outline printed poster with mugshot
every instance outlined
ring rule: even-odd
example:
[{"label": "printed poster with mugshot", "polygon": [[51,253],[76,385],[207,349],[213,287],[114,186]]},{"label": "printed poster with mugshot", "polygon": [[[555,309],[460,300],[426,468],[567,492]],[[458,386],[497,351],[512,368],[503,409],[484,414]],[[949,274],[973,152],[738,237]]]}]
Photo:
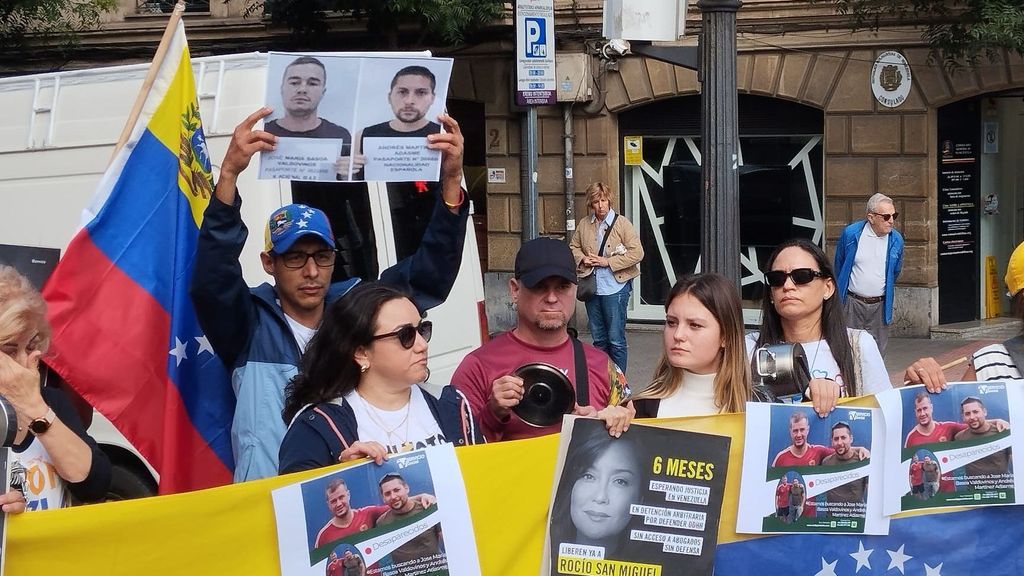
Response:
[{"label": "printed poster with mugshot", "polygon": [[1021,422],[1024,397],[1022,381],[972,382],[951,384],[942,392],[933,395],[919,385],[885,391],[875,396],[885,415],[887,443],[892,447],[886,459],[885,514],[894,514],[902,511],[955,506],[1000,505],[1018,504],[1016,494],[1021,492],[1024,479],[1015,475],[1015,458],[1021,455],[1020,434],[1013,434],[1013,426]]},{"label": "printed poster with mugshot", "polygon": [[719,521],[726,479],[731,438],[634,424],[618,438],[611,437],[600,420],[568,417],[564,420],[541,574],[591,576],[623,573],[637,576],[712,575]]},{"label": "printed poster with mugshot", "polygon": [[410,55],[400,56],[335,53],[298,54],[273,52],[269,54],[265,100],[272,113],[264,121],[263,130],[278,136],[275,151],[260,153],[260,178],[333,182],[340,181],[438,181],[440,173],[440,152],[427,148],[427,135],[442,132],[437,118],[444,110],[453,61],[449,58]]},{"label": "printed poster with mugshot", "polygon": [[736,528],[737,533],[821,533],[888,534],[888,520],[883,514],[884,422],[878,409],[838,406],[827,418],[819,418],[810,405],[747,403],[743,468]]},{"label": "printed poster with mugshot", "polygon": [[447,576],[477,575],[480,571],[468,504],[458,462],[451,444],[391,456],[380,467],[372,462],[352,466],[312,479],[274,490],[272,494],[276,520],[282,576],[392,576],[413,574]]}]

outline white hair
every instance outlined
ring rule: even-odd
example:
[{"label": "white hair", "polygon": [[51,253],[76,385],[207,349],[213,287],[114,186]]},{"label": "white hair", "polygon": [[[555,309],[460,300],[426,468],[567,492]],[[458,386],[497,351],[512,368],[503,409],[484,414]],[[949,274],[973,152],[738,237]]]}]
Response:
[{"label": "white hair", "polygon": [[883,203],[887,203],[894,204],[891,198],[881,193],[875,193],[868,199],[866,207],[868,213],[876,212],[879,205]]}]

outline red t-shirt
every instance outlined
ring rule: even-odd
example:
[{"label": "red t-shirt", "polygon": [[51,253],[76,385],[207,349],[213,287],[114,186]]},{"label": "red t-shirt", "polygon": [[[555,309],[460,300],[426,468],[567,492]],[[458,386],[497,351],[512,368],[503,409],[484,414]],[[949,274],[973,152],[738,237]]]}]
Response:
[{"label": "red t-shirt", "polygon": [[920,462],[913,462],[910,467],[910,477],[911,485],[919,485],[923,483],[922,471]]},{"label": "red t-shirt", "polygon": [[[961,431],[967,428],[966,424],[958,422],[935,422],[935,425],[931,433],[926,435],[919,432],[915,426],[908,434],[905,441],[905,447],[909,447],[924,444],[945,442],[952,441],[956,433]],[[952,476],[944,474],[941,477],[939,492],[953,492],[955,488]]]},{"label": "red t-shirt", "polygon": [[385,505],[379,506],[370,506],[352,510],[353,516],[349,525],[345,527],[339,527],[335,525],[330,521],[318,532],[315,544],[317,548],[325,544],[344,538],[349,535],[368,530],[374,527],[377,518],[390,508]]},{"label": "red t-shirt", "polygon": [[780,483],[776,490],[776,507],[778,508],[787,507],[789,503],[788,501],[789,497],[789,484],[784,484]]},{"label": "red t-shirt", "polygon": [[[512,413],[506,422],[500,421],[487,406],[494,380],[513,372],[522,365],[537,362],[547,363],[561,370],[575,386],[576,379],[573,346],[568,337],[563,344],[550,348],[534,346],[520,340],[510,331],[496,337],[465,357],[452,377],[452,384],[466,396],[485,436],[488,441],[510,440],[535,437],[560,432],[561,423],[541,428],[528,425]],[[589,344],[583,343],[588,371],[589,405],[598,409],[607,407],[614,378],[617,385],[625,386],[625,379],[605,353]]]},{"label": "red t-shirt", "polygon": [[820,464],[822,459],[834,453],[834,450],[826,446],[807,444],[807,449],[802,456],[795,456],[788,447],[776,456],[771,466],[775,467],[814,466]]}]

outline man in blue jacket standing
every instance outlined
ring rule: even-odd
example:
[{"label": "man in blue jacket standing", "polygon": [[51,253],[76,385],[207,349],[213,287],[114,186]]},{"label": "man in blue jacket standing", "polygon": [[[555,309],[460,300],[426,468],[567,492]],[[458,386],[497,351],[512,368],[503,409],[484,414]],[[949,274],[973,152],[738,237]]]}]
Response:
[{"label": "man in blue jacket standing", "polygon": [[[297,373],[301,354],[318,327],[326,306],[345,295],[361,279],[353,278],[331,283],[336,254],[334,235],[325,214],[314,207],[294,204],[277,209],[270,217],[265,232],[266,248],[260,256],[264,270],[275,279],[273,285],[266,283],[252,289],[245,284],[239,259],[248,231],[241,218],[236,180],[256,152],[273,150],[277,137],[263,130],[253,130],[256,123],[271,113],[269,108],[261,108],[236,127],[224,159],[214,195],[206,209],[197,244],[195,266],[190,293],[201,326],[211,346],[230,371],[237,403],[231,429],[236,482],[277,475],[279,449],[287,426],[282,417],[285,384]],[[440,192],[431,219],[417,252],[382,273],[380,280],[407,293],[422,313],[446,300],[460,268],[468,214],[462,183],[463,138],[457,122],[446,114],[438,117],[446,132],[426,137],[428,148],[442,151]]]},{"label": "man in blue jacket standing", "polygon": [[844,303],[848,327],[866,330],[875,338],[880,352],[884,353],[888,338],[889,325],[892,321],[895,282],[901,271],[904,242],[902,235],[893,227],[898,216],[891,198],[877,192],[868,200],[866,219],[852,223],[843,230],[837,243],[834,265],[837,275],[837,292]]}]

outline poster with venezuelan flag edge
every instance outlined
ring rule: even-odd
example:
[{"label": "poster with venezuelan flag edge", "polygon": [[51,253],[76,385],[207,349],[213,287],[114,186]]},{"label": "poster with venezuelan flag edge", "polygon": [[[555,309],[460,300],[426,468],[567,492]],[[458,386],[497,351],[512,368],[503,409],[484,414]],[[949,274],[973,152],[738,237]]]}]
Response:
[{"label": "poster with venezuelan flag edge", "polygon": [[1017,460],[1024,451],[1022,436],[1014,433],[1013,427],[1024,421],[1024,381],[951,383],[939,393],[928,393],[922,385],[884,391],[876,397],[885,415],[887,442],[893,448],[887,456],[886,477],[885,512],[890,515],[903,511],[975,505],[1009,505],[1021,503],[1016,494],[1024,494],[1024,475],[1014,474],[1021,465]]},{"label": "poster with venezuelan flag edge", "polygon": [[199,227],[213,190],[210,160],[203,132],[184,27],[179,18],[169,29],[158,53],[165,55],[150,70],[153,82],[122,147],[116,153],[82,217],[82,225],[43,290],[54,335],[47,363],[124,434],[160,475],[160,493],[174,493],[230,483],[234,465],[229,433],[235,400],[226,371],[198,325],[188,291]]},{"label": "poster with venezuelan flag edge", "polygon": [[883,415],[878,409],[840,406],[825,418],[820,418],[810,405],[747,403],[746,434],[737,530],[742,533],[839,533],[886,534],[889,528],[889,520],[882,512],[885,445]]},{"label": "poster with venezuelan flag edge", "polygon": [[[9,519],[7,574],[101,573],[107,576],[135,576],[142,570],[149,576],[176,576],[182,574],[216,574],[222,576],[276,576],[280,574],[277,532],[271,494],[274,489],[348,467],[344,465],[182,494],[14,516]],[[955,575],[1016,576],[1024,572],[1024,506],[985,507],[892,517],[888,535],[835,534],[743,535],[735,533],[740,474],[731,472],[727,477],[714,564],[716,574],[790,574],[794,576],[951,576]],[[526,440],[460,447],[455,450],[466,491],[482,576],[522,576],[540,572],[560,437],[553,435]],[[745,444],[744,414],[723,415],[650,421],[663,428],[730,436],[729,467],[739,471]],[[874,407],[874,398],[844,399],[842,406]]]}]

